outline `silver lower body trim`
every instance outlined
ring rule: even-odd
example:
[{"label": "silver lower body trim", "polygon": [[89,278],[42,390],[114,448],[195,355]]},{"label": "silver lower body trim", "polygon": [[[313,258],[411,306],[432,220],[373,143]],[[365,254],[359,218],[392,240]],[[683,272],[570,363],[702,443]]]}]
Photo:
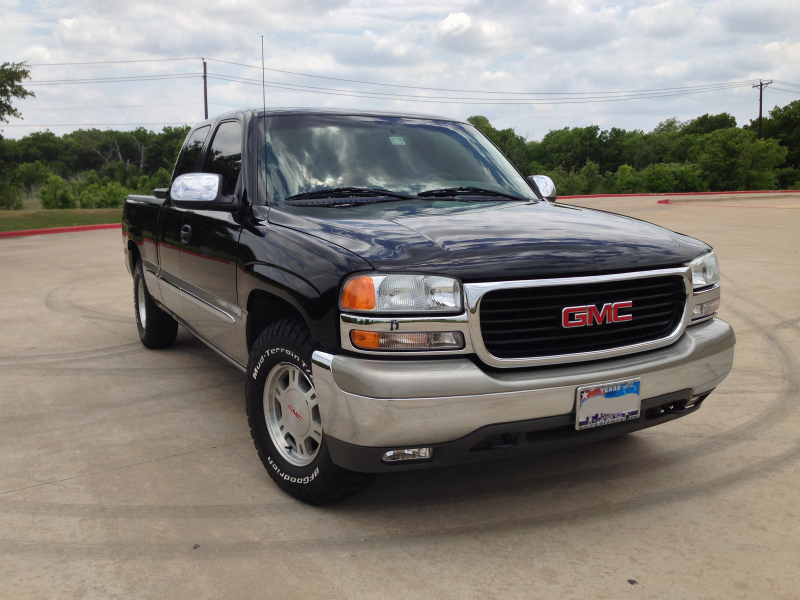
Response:
[{"label": "silver lower body trim", "polygon": [[460,438],[484,426],[574,413],[576,387],[634,376],[641,377],[642,399],[690,388],[696,396],[715,388],[731,371],[734,353],[735,338],[732,328],[726,322],[716,319],[687,329],[678,341],[666,348],[597,362],[490,373],[484,371],[467,358],[432,360],[379,360],[314,352],[312,367],[324,429],[327,435],[358,446],[409,446],[442,443]]}]

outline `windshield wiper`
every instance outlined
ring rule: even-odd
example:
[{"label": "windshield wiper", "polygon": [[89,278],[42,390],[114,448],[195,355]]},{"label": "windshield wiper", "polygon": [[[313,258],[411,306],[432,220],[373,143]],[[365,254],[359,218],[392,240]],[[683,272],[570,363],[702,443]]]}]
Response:
[{"label": "windshield wiper", "polygon": [[305,204],[296,201],[318,199],[362,198],[381,198],[404,199],[414,199],[416,196],[382,189],[358,187],[340,187],[317,190],[310,192],[302,193],[287,197],[284,200],[293,204]]},{"label": "windshield wiper", "polygon": [[418,193],[418,197],[454,197],[467,195],[476,196],[496,196],[508,198],[516,200],[529,201],[536,200],[533,198],[528,198],[507,193],[470,186],[466,187],[446,188],[429,190]]}]

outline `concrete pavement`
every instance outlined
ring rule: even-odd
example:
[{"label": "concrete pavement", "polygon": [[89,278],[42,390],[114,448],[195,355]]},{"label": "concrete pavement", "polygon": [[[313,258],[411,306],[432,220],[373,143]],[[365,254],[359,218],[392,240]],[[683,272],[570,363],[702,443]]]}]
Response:
[{"label": "concrete pavement", "polygon": [[738,340],[734,371],[696,414],[672,423],[596,445],[505,461],[382,476],[366,492],[326,509],[306,506],[279,492],[263,469],[251,442],[244,411],[243,375],[182,330],[173,349],[153,352],[140,345],[134,324],[131,280],[123,265],[119,231],[102,231],[0,240],[0,598],[797,598],[800,594],[800,256],[800,198],[785,194],[778,198],[736,198],[657,206],[655,198],[575,199],[571,203],[627,214],[703,239],[717,248],[723,272],[722,318],[734,324]]}]

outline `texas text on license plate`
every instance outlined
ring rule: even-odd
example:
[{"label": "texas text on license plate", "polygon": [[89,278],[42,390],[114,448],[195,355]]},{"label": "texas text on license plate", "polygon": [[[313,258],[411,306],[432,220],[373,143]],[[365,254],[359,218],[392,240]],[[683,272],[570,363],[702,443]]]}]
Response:
[{"label": "texas text on license plate", "polygon": [[582,430],[639,418],[640,411],[640,379],[637,378],[581,387],[577,389],[576,412],[576,429]]}]

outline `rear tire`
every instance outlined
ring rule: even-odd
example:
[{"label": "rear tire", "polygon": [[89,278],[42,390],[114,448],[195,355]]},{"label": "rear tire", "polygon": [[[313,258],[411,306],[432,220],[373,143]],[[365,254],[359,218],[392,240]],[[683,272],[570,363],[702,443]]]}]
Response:
[{"label": "rear tire", "polygon": [[173,344],[177,336],[178,324],[171,316],[159,307],[149,293],[144,279],[142,262],[140,258],[135,265],[133,279],[134,307],[139,338],[144,346],[150,349],[161,349],[169,347]]},{"label": "rear tire", "polygon": [[372,482],[374,475],[353,472],[335,465],[331,460],[316,400],[311,367],[311,353],[316,349],[306,325],[301,319],[293,318],[276,322],[265,329],[254,343],[247,370],[246,401],[248,420],[252,437],[260,458],[270,476],[281,489],[298,500],[311,505],[324,505],[344,499],[359,492]]}]

